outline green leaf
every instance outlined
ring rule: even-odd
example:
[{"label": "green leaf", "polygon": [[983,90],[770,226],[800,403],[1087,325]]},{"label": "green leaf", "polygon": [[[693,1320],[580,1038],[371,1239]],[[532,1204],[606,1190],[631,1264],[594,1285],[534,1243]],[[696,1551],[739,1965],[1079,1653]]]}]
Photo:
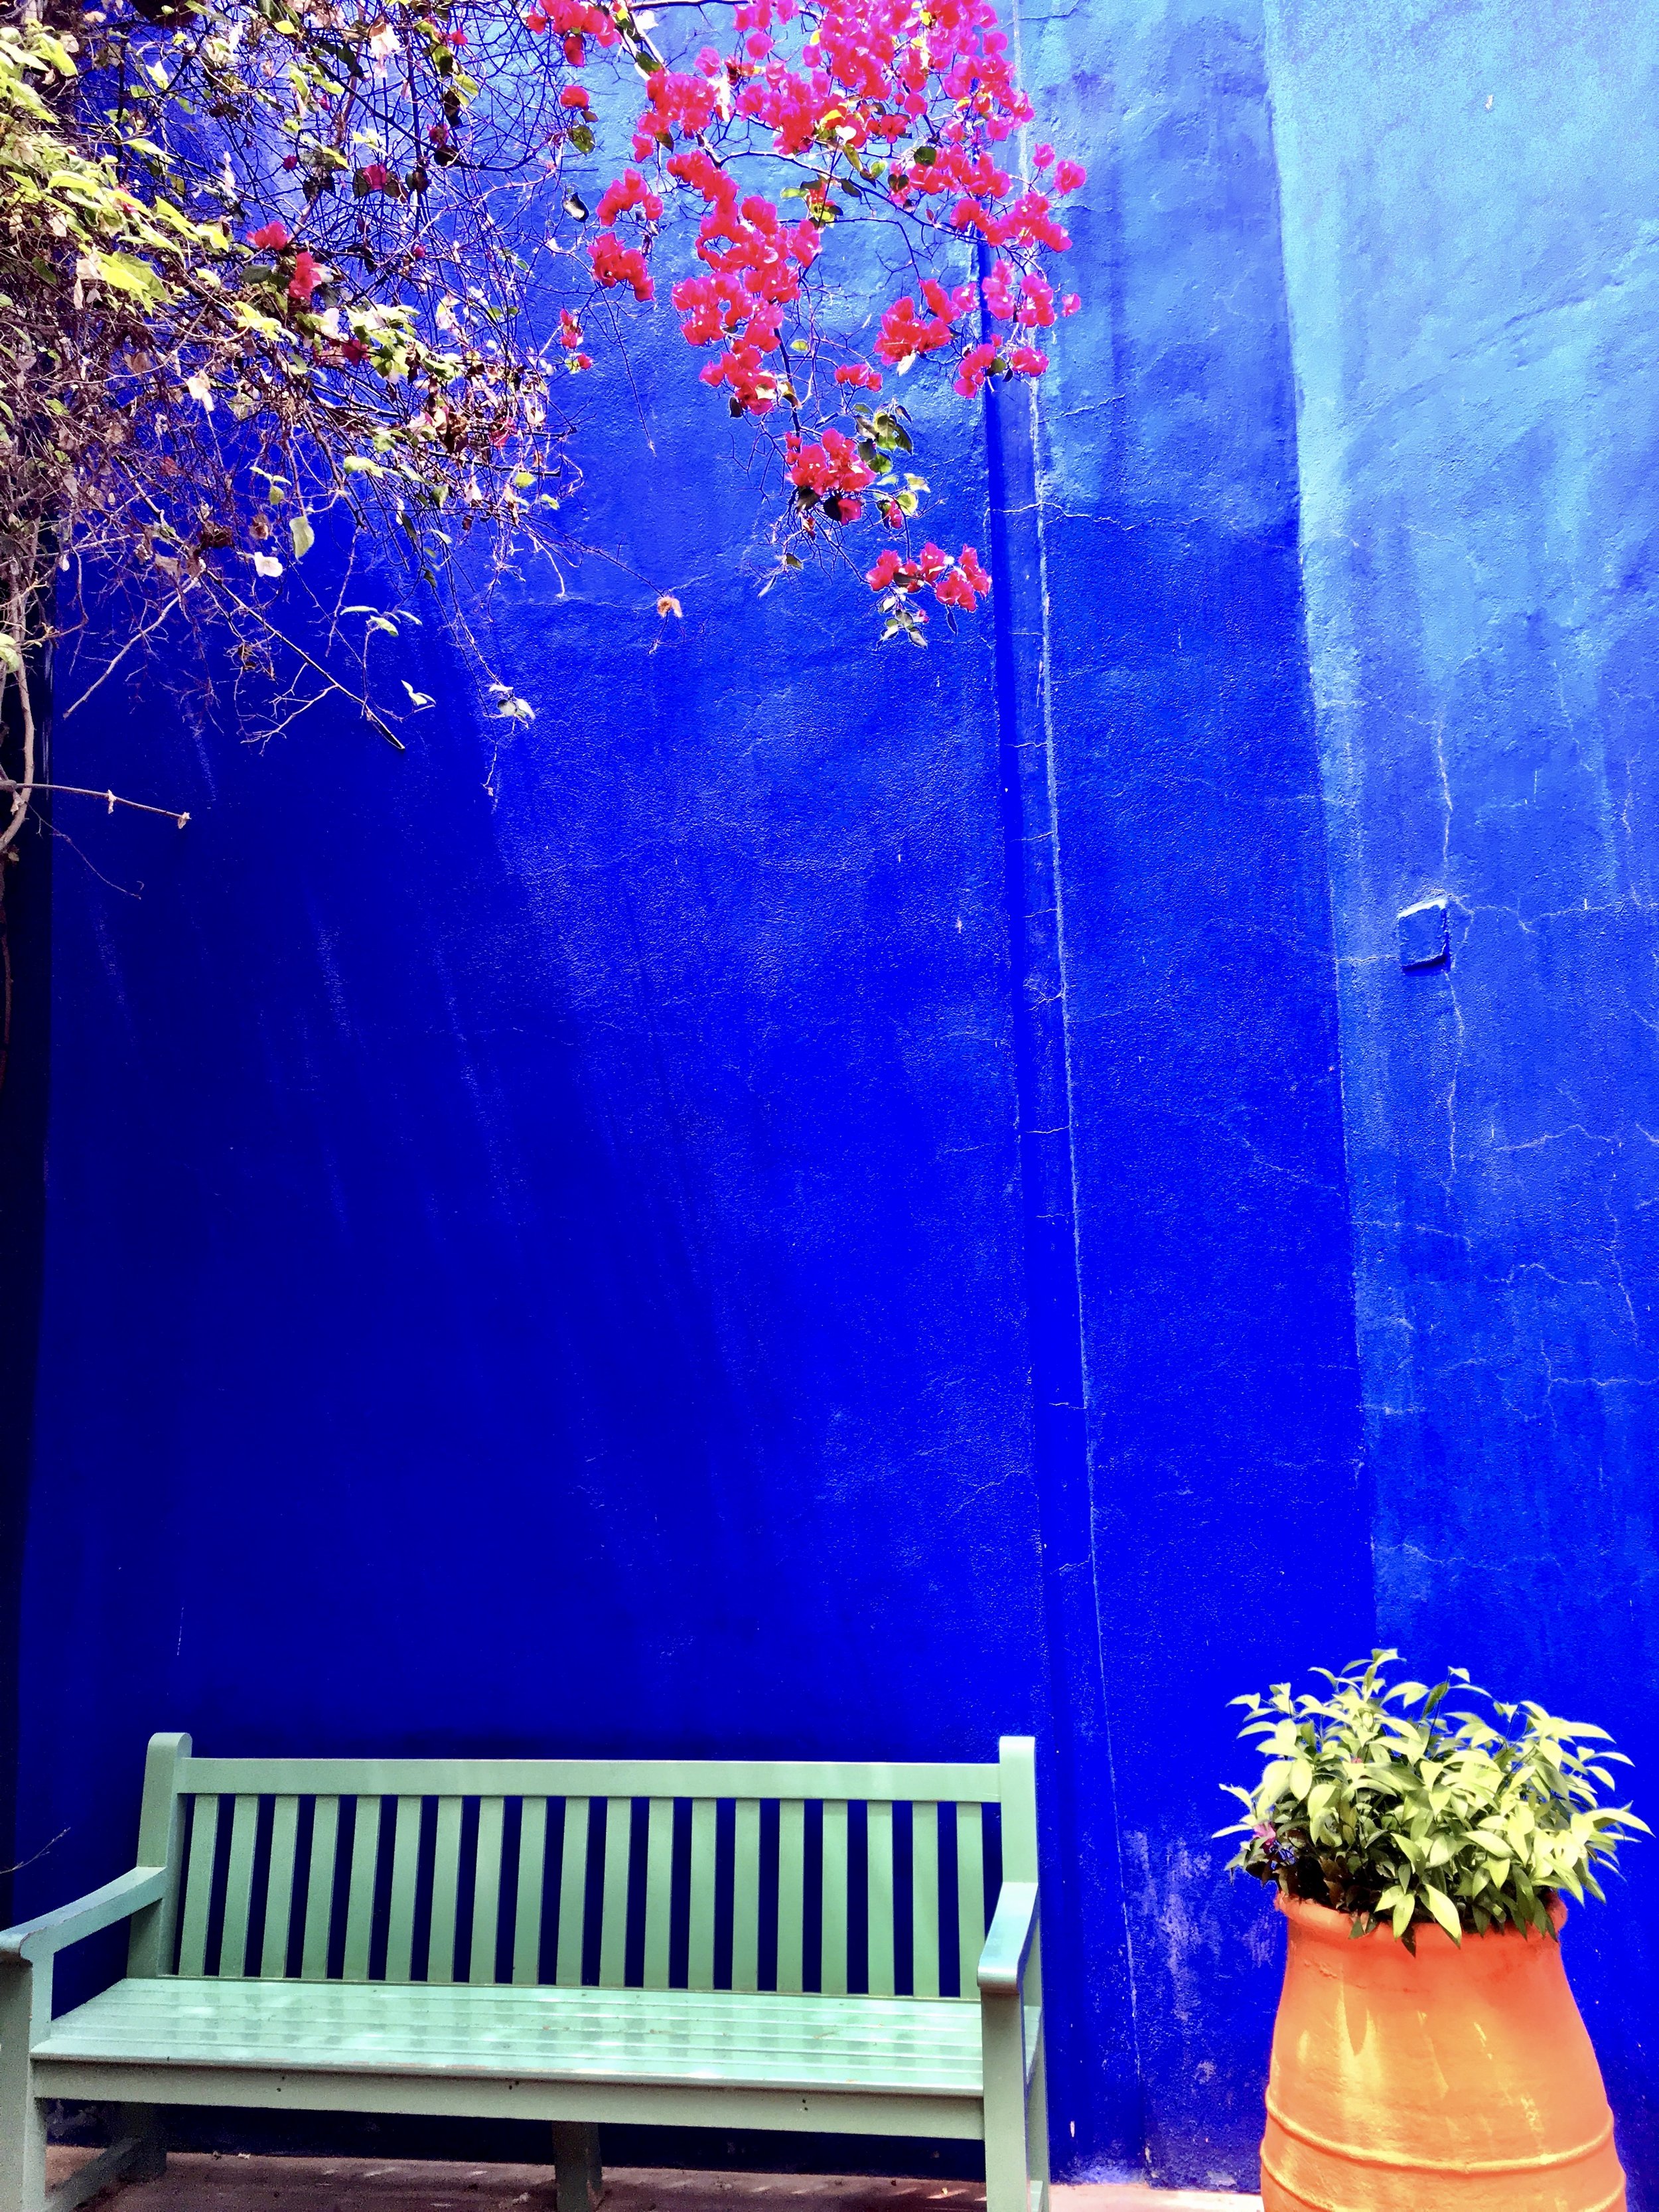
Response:
[{"label": "green leaf", "polygon": [[1461,1943],[1462,1931],[1455,1908],[1441,1890],[1425,1882],[1422,1891],[1423,1899],[1437,1923],[1454,1941]]},{"label": "green leaf", "polygon": [[307,515],[302,511],[290,517],[289,527],[295,558],[301,558],[311,550],[315,542],[315,532]]}]

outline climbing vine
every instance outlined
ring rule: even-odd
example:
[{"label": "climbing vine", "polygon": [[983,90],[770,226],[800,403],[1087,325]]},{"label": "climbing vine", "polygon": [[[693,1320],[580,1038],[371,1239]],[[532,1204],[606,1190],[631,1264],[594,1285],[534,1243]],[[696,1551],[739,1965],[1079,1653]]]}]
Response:
[{"label": "climbing vine", "polygon": [[[963,403],[993,380],[1041,377],[1057,323],[1078,301],[1056,293],[1047,264],[1068,244],[1060,211],[1084,173],[1025,130],[1034,118],[990,0],[659,0],[653,13],[614,0],[123,0],[110,8],[34,0],[0,21],[0,659],[27,723],[23,664],[93,597],[122,615],[112,670],[171,628],[222,635],[229,665],[276,699],[269,727],[331,693],[346,694],[394,744],[399,719],[430,703],[404,675],[382,683],[376,640],[399,634],[413,610],[332,587],[306,597],[319,543],[392,544],[465,642],[477,593],[504,566],[568,544],[562,515],[579,482],[577,398],[602,346],[620,344],[662,289],[712,404],[747,426],[767,505],[768,582],[823,557],[857,562],[889,635],[923,643],[929,612],[969,613],[990,586],[976,548],[934,543],[905,398],[912,370],[944,376]],[[31,728],[0,842],[15,840],[40,778]],[[512,720],[531,709],[484,665],[495,712]]]}]

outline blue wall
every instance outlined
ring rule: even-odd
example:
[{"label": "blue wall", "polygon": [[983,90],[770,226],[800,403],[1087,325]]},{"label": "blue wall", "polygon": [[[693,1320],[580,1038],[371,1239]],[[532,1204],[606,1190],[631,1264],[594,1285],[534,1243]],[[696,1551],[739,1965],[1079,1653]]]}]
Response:
[{"label": "blue wall", "polygon": [[[925,654],[872,645],[857,582],[754,595],[743,568],[753,502],[667,324],[634,353],[634,383],[596,391],[582,533],[623,556],[506,597],[496,649],[539,719],[505,743],[432,633],[398,648],[439,705],[402,759],[325,714],[253,752],[147,680],[63,723],[58,775],[191,809],[189,831],[60,810],[42,1316],[21,1639],[19,1817],[19,1908],[63,1897],[127,1862],[143,1736],[179,1724],[214,1747],[984,1753],[1000,1729],[1034,1729],[1042,1743],[1056,2153],[1064,2172],[1251,2186],[1278,1951],[1272,1914],[1219,1871],[1218,1779],[1243,1771],[1226,1698],[1383,1635],[1606,1718],[1651,1754],[1655,1549],[1643,1493],[1652,1000],[1646,875],[1643,319],[1652,319],[1635,223],[1654,149],[1627,118],[1613,167],[1591,153],[1651,58],[1634,8],[1554,11],[1530,47],[1477,7],[1398,37],[1395,5],[1326,12],[1245,0],[1033,0],[1022,33],[1038,104],[1091,170],[1073,223],[1085,299],[1041,411],[1005,393],[957,455],[954,528],[989,552],[992,614]],[[1639,1891],[1574,1923],[1574,1957],[1632,2157],[1644,2147]],[[1394,912],[1437,888],[1457,901],[1451,971],[1401,974]]]},{"label": "blue wall", "polygon": [[1134,2045],[1149,2168],[1168,2184],[1254,2186],[1262,2064],[1277,1990],[1277,1935],[1255,1890],[1218,1875],[1215,1782],[1239,1771],[1226,1699],[1325,1650],[1367,1648],[1372,1630],[1367,1514],[1361,1479],[1330,927],[1297,553],[1295,426],[1260,12],[1254,5],[1098,0],[1089,8],[1024,15],[1026,63],[1064,137],[1093,138],[1091,184],[1073,228],[1091,341],[1060,356],[1041,450],[1045,675],[1032,724],[1051,745],[1069,1110],[1077,1213],[1093,1582],[1100,1620]]},{"label": "blue wall", "polygon": [[[1272,0],[1273,88],[1301,416],[1302,507],[1310,644],[1334,870],[1368,1457],[1376,1492],[1378,1619],[1383,1638],[1613,1728],[1639,1764],[1634,1787],[1650,1814],[1659,1759],[1659,996],[1657,975],[1659,405],[1651,344],[1659,308],[1659,27],[1644,5],[1363,0],[1344,9]],[[1659,2202],[1659,1863],[1640,1847],[1610,1908],[1574,1917],[1569,1960],[1603,2062],[1638,2202]],[[1401,972],[1395,913],[1440,892],[1451,902],[1450,966]]]}]

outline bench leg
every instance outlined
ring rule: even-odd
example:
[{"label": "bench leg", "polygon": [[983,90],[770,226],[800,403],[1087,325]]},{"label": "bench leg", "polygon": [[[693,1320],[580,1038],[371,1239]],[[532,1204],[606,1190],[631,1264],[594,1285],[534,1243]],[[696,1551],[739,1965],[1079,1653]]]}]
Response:
[{"label": "bench leg", "polygon": [[[46,2137],[43,2106],[25,2090],[21,2097],[15,2094],[13,2081],[5,2079],[3,2104],[0,2107],[0,2212],[44,2212],[46,2196]],[[13,2071],[0,2061],[0,2078]]]},{"label": "bench leg", "polygon": [[1049,2212],[1050,2181],[1048,2124],[1046,2089],[1046,2054],[1041,2026],[1027,2105],[1027,2154],[1031,2191],[1032,2212]]},{"label": "bench leg", "polygon": [[983,2132],[986,2180],[986,2212],[1042,2212],[1033,2202],[1029,2130],[1030,2117],[1024,2038],[1024,2013],[1018,1996],[981,1992]]},{"label": "bench leg", "polygon": [[605,2192],[597,2126],[576,2123],[552,2123],[557,2212],[593,2212]]},{"label": "bench leg", "polygon": [[[0,2212],[43,2212],[46,2197],[46,2139],[44,2107],[33,2093],[30,2046],[37,2024],[40,1995],[31,1970],[21,1965],[0,1969]],[[45,2004],[50,2006],[49,1981]]]},{"label": "bench leg", "polygon": [[133,2147],[125,2163],[125,2178],[135,2183],[160,2179],[166,2171],[167,2154],[159,2108],[152,2106],[125,2105],[117,2108],[112,2135],[115,2142],[131,2143]]}]

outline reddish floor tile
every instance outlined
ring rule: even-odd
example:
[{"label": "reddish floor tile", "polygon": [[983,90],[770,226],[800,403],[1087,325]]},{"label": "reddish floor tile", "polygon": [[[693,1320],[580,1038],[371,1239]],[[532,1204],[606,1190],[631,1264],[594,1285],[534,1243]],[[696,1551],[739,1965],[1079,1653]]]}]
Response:
[{"label": "reddish floor tile", "polygon": [[[553,2212],[550,2169],[541,2166],[174,2154],[163,2179],[122,2190],[119,2212]],[[927,2212],[983,2211],[983,2191],[979,2185],[918,2180],[617,2168],[608,2172],[605,2212]],[[1260,2198],[1108,2185],[1056,2187],[1055,2212],[1257,2212]],[[55,2185],[91,2153],[56,2148],[49,2153],[50,2178]]]}]

